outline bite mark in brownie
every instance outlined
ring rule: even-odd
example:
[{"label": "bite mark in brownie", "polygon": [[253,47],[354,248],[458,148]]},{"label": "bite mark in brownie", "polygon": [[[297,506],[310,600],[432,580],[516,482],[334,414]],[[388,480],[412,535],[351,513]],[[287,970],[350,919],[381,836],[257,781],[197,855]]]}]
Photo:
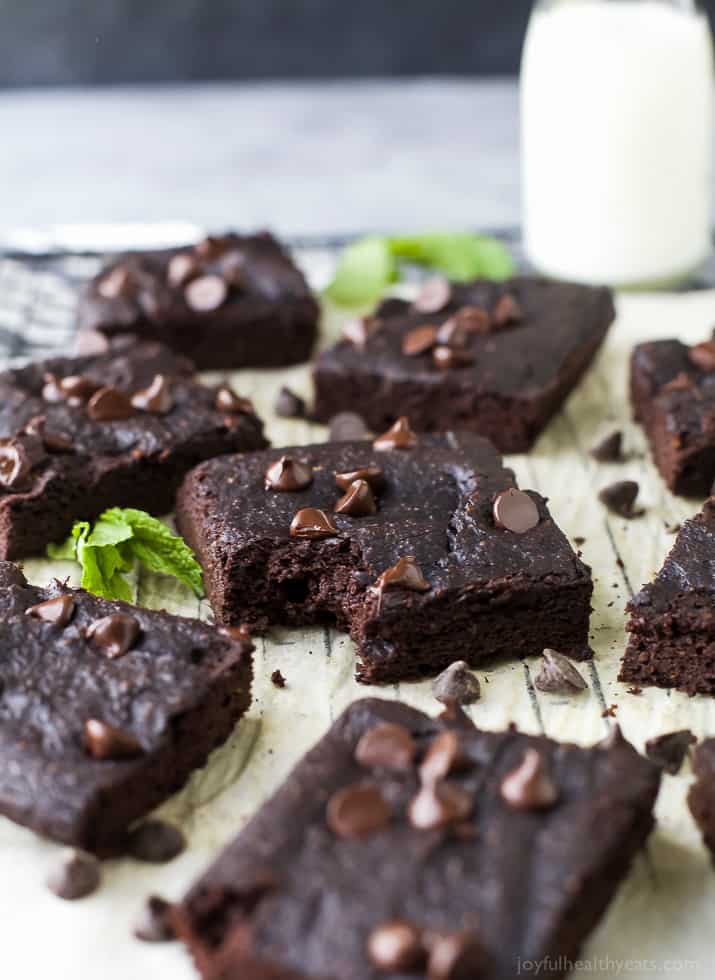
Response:
[{"label": "bite mark in brownie", "polygon": [[627,607],[630,617],[626,627],[629,634],[629,641],[622,661],[619,679],[632,684],[676,688],[690,695],[703,694],[715,695],[715,573],[712,557],[715,552],[715,498],[711,498],[694,518],[684,523],[664,564],[653,582],[644,586]]},{"label": "bite mark in brownie", "polygon": [[[65,539],[75,519],[91,519],[110,506],[135,507],[160,515],[173,510],[175,493],[182,476],[196,463],[221,453],[258,449],[267,445],[260,422],[249,403],[236,397],[230,406],[218,391],[195,382],[191,363],[157,343],[127,338],[112,343],[106,353],[81,357],[57,357],[0,373],[0,559],[42,554],[47,544]],[[152,397],[144,394],[159,379]]]},{"label": "bite mark in brownie", "polygon": [[369,324],[359,335],[353,328],[343,340],[319,356],[314,369],[316,419],[326,422],[340,412],[358,407],[370,429],[380,431],[406,413],[419,431],[471,430],[487,437],[503,452],[527,451],[565,400],[595,356],[615,315],[609,290],[521,277],[502,284],[481,280],[466,284],[452,284],[438,300],[440,307],[391,299],[380,304]]},{"label": "bite mark in brownie", "polygon": [[[202,767],[211,751],[224,742],[249,705],[252,671],[251,644],[194,620],[107,601],[80,590],[72,590],[56,582],[45,590],[29,585],[15,565],[0,562],[0,813],[46,836],[103,855],[123,850],[129,825],[180,788],[194,769]],[[140,630],[131,648],[118,657],[87,635],[95,622],[109,615],[132,616]],[[96,757],[86,739],[90,720],[138,746],[130,756],[109,749],[102,757]],[[49,622],[27,611],[62,595],[74,600],[69,622]]]},{"label": "bite mark in brownie", "polygon": [[[296,626],[328,624],[350,632],[358,647],[357,678],[366,682],[389,682],[439,671],[460,658],[473,666],[491,657],[537,655],[547,646],[579,658],[586,656],[592,582],[590,574],[551,517],[542,497],[516,490],[513,476],[488,441],[469,433],[420,436],[414,445],[401,427],[400,443],[413,448],[375,449],[392,441],[330,443],[220,458],[197,467],[185,480],[177,497],[177,524],[203,565],[207,593],[217,621],[231,626],[244,622],[259,630],[278,623]],[[367,484],[376,505],[375,514],[360,509],[359,517],[336,511],[349,477],[352,485]],[[293,492],[278,483],[280,474],[302,475]],[[498,518],[514,523],[522,533],[497,524]]]},{"label": "bite mark in brownie", "polygon": [[149,253],[133,253],[119,258],[93,279],[81,293],[78,310],[80,351],[84,344],[96,344],[99,336],[111,337],[129,332],[138,334],[141,338],[161,341],[175,351],[190,357],[200,370],[286,365],[308,360],[317,336],[319,309],[303,276],[279,242],[268,233],[248,235],[230,234],[208,237],[192,247]]},{"label": "bite mark in brownie", "polygon": [[[511,731],[483,732],[425,715],[395,701],[362,700],[348,709],[172,911],[172,922],[191,952],[203,980],[324,980],[380,980],[385,977],[478,977],[482,980],[512,980],[526,961],[553,964],[543,975],[560,977],[600,918],[653,826],[652,809],[659,785],[660,771],[622,739],[609,746],[583,748]],[[532,783],[513,796],[515,776],[536,759],[541,776],[538,793]],[[381,743],[381,752],[365,752],[366,741]]]}]

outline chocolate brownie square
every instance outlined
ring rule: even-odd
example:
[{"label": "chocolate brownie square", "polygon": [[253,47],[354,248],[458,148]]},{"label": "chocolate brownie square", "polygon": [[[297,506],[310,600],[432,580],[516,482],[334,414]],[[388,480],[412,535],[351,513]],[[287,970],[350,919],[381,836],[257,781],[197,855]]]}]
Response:
[{"label": "chocolate brownie square", "polygon": [[380,431],[406,413],[418,431],[470,430],[487,437],[503,452],[527,451],[580,379],[602,343],[615,313],[609,290],[521,277],[502,284],[486,281],[450,285],[441,279],[429,281],[413,303],[390,299],[380,305],[371,319],[349,322],[343,340],[319,356],[314,369],[316,419],[326,422],[339,411],[358,410],[374,431]]},{"label": "chocolate brownie square", "polygon": [[46,589],[29,586],[16,566],[1,562],[0,577],[0,813],[48,837],[104,855],[121,849],[128,826],[180,788],[193,770],[203,765],[211,751],[226,739],[250,703],[251,647],[245,634],[218,631],[198,621],[109,601],[56,583]]},{"label": "chocolate brownie square", "polygon": [[168,347],[191,358],[199,370],[288,365],[308,360],[316,339],[320,311],[303,276],[279,242],[271,234],[231,235],[211,236],[189,248],[126,255],[113,262],[88,284],[79,298],[79,350],[87,343],[96,343],[97,333],[108,337],[129,332],[165,343]]},{"label": "chocolate brownie square", "polygon": [[690,347],[677,340],[663,340],[638,345],[633,352],[631,362],[631,397],[635,418],[644,426],[655,464],[670,490],[682,496],[708,496],[715,478],[715,341],[710,340]]},{"label": "chocolate brownie square", "polygon": [[690,695],[698,693],[715,695],[715,568],[712,561],[715,550],[715,498],[708,501],[697,516],[684,523],[669,554],[654,581],[644,586],[627,607],[630,617],[626,628],[629,633],[629,641],[621,665],[620,680],[637,685],[654,685],[681,690]]},{"label": "chocolate brownie square", "polygon": [[329,624],[350,632],[358,647],[357,678],[366,682],[387,682],[437,672],[459,658],[473,665],[497,655],[528,656],[550,647],[577,657],[586,656],[592,583],[589,569],[578,558],[538,494],[516,490],[513,473],[503,468],[500,456],[486,440],[471,433],[414,435],[404,419],[376,441],[330,443],[223,457],[197,467],[185,480],[177,497],[177,524],[203,565],[208,596],[218,622],[232,626],[245,621],[252,626]]},{"label": "chocolate brownie square", "polygon": [[695,751],[693,759],[693,767],[696,778],[689,791],[688,800],[689,806],[697,823],[701,830],[705,844],[710,850],[715,861],[715,738],[709,738],[702,742]]},{"label": "chocolate brownie square", "polygon": [[0,559],[42,554],[48,543],[62,541],[76,519],[92,519],[109,506],[136,507],[159,515],[173,510],[175,492],[183,475],[199,461],[222,453],[256,449],[267,445],[260,422],[249,403],[227,388],[209,388],[194,381],[192,364],[159,344],[128,338],[113,342],[105,353],[80,357],[57,357],[0,373]]},{"label": "chocolate brownie square", "polygon": [[660,780],[659,770],[620,737],[588,749],[519,733],[478,731],[463,720],[434,719],[397,702],[365,700],[354,702],[173,910],[172,917],[204,980],[323,980],[379,980],[384,977],[428,977],[432,980],[510,980],[540,964],[539,976],[561,977],[604,912],[653,827],[652,810]]}]

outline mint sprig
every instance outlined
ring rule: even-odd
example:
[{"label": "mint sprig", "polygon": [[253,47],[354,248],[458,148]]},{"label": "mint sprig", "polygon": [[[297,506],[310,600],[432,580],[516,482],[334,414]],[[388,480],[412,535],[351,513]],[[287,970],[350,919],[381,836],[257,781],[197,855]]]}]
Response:
[{"label": "mint sprig", "polygon": [[502,281],[514,274],[515,266],[508,249],[495,238],[467,232],[433,232],[418,235],[398,236],[368,236],[357,240],[344,249],[333,279],[324,292],[338,306],[357,307],[368,305],[378,300],[386,287],[399,279],[401,262],[411,262],[443,274],[454,281],[464,281],[479,277]]},{"label": "mint sprig", "polygon": [[47,552],[51,559],[77,560],[82,567],[81,585],[86,590],[105,598],[132,601],[132,591],[125,576],[139,560],[148,570],[174,577],[188,586],[200,597],[204,595],[202,571],[190,548],[164,524],[144,511],[128,508],[111,508],[103,513],[93,524],[83,521],[76,522],[68,539],[60,545],[48,545]]}]

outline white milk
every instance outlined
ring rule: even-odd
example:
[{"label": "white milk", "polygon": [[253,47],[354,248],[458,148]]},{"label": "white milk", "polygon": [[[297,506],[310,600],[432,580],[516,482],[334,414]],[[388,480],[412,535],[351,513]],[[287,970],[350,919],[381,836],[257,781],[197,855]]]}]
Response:
[{"label": "white milk", "polygon": [[556,277],[618,285],[639,285],[678,278],[695,269],[710,251],[713,108],[713,62],[711,37],[707,19],[690,4],[653,0],[542,0],[533,13],[524,49],[521,84],[524,235],[528,257],[541,272]]}]

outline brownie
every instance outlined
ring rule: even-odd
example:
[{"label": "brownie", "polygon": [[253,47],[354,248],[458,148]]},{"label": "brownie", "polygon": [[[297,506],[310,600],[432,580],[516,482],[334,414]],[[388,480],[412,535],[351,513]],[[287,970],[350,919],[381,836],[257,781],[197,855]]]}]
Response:
[{"label": "brownie", "polygon": [[659,786],[660,771],[621,738],[588,749],[519,733],[478,731],[462,721],[435,720],[401,703],[370,699],[356,702],[348,709],[172,911],[172,921],[191,952],[203,980],[379,980],[384,977],[428,977],[432,980],[513,980],[529,961],[540,964],[539,977],[563,977],[587,935],[597,923],[653,827],[652,809]]},{"label": "brownie", "polygon": [[622,662],[619,679],[638,686],[649,685],[679,689],[690,695],[698,693],[715,695],[715,567],[712,562],[715,551],[715,498],[711,498],[694,518],[684,523],[664,564],[653,582],[644,586],[627,607],[630,617],[626,628],[629,634],[629,641]]},{"label": "brownie", "polygon": [[[459,659],[473,666],[495,655],[536,656],[547,646],[579,658],[586,655],[592,583],[589,569],[579,560],[538,494],[515,490],[514,476],[488,441],[471,433],[424,434],[417,438],[403,422],[377,441],[331,443],[223,457],[199,466],[187,476],[177,496],[177,524],[203,565],[207,591],[217,622],[230,625],[246,622],[258,630],[274,624],[301,625],[328,624],[350,632],[358,647],[357,678],[366,682],[387,682],[437,672]],[[413,448],[384,448],[404,438]],[[514,531],[498,523],[524,520]],[[353,479],[357,470],[367,479]]]},{"label": "brownie", "polygon": [[184,474],[198,462],[221,453],[258,449],[266,445],[261,424],[250,404],[225,388],[216,390],[196,383],[191,363],[156,342],[113,341],[107,353],[77,357],[58,357],[0,373],[0,559],[42,554],[48,543],[62,541],[76,519],[92,519],[108,506],[137,507],[159,515],[173,510],[176,488]]},{"label": "brownie", "polygon": [[285,365],[308,360],[317,336],[319,309],[303,276],[277,240],[268,233],[241,235],[231,234],[209,237],[192,247],[147,253],[134,253],[120,257],[89,282],[79,298],[79,346],[97,342],[97,334],[108,337],[133,331],[144,339],[157,340],[192,359],[200,370]]},{"label": "brownie", "polygon": [[694,752],[693,761],[693,767],[696,779],[690,788],[688,798],[689,807],[702,833],[704,841],[715,859],[715,739],[709,738],[700,743]]},{"label": "brownie", "polygon": [[316,419],[326,422],[338,412],[357,408],[374,431],[380,431],[406,413],[417,431],[471,430],[487,437],[503,452],[527,451],[585,372],[603,341],[615,313],[609,290],[521,277],[502,284],[480,280],[465,284],[454,284],[445,292],[446,303],[435,311],[423,311],[439,304],[418,298],[414,304],[392,298],[382,303],[362,328],[355,321],[347,325],[345,338],[319,356],[314,369]]},{"label": "brownie", "polygon": [[632,353],[630,383],[632,404],[635,417],[643,426],[650,445],[655,464],[670,490],[678,495],[703,497],[709,494],[715,478],[715,342],[709,341],[689,347],[679,340],[663,340],[638,345]]},{"label": "brownie", "polygon": [[72,590],[57,582],[46,589],[30,586],[16,566],[2,561],[0,565],[0,763],[0,813],[48,837],[101,854],[121,851],[128,826],[177,790],[229,734],[250,703],[251,646],[244,637],[224,633],[197,621],[102,599],[81,590]]}]

